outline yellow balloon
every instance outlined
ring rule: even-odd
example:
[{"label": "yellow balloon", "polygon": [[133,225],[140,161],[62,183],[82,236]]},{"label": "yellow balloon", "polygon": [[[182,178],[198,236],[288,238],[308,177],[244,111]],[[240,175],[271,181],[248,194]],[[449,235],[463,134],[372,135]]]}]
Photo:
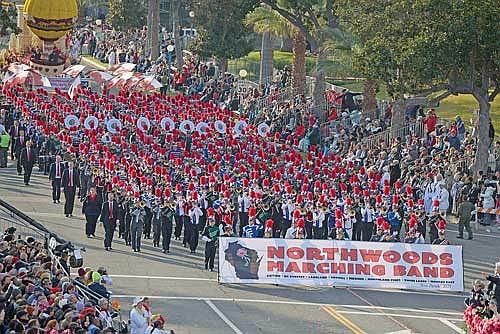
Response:
[{"label": "yellow balloon", "polygon": [[27,21],[27,25],[32,32],[41,39],[47,41],[53,41],[63,36],[72,29],[76,18],[78,14],[78,8],[76,0],[27,0],[24,6],[24,12],[26,13]]}]

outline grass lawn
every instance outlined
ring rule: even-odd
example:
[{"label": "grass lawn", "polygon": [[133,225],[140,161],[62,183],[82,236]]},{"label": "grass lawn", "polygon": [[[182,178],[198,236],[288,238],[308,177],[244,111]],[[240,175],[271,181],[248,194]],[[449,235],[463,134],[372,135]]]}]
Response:
[{"label": "grass lawn", "polygon": [[[459,95],[457,96],[451,96],[441,101],[440,106],[436,110],[437,115],[442,118],[453,120],[459,114],[466,125],[470,125],[469,120],[474,116],[473,111],[480,107],[471,95]],[[491,104],[490,115],[497,137],[500,133],[500,97],[497,96],[495,100]]]},{"label": "grass lawn", "polygon": [[108,64],[102,62],[98,59],[89,55],[83,55],[82,57],[91,62],[93,62],[101,66],[105,66],[103,67],[108,68]]}]

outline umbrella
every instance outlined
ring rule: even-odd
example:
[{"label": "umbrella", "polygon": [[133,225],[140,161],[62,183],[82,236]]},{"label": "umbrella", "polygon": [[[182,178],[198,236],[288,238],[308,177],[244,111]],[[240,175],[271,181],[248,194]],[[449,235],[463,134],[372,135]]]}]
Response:
[{"label": "umbrella", "polygon": [[85,66],[86,65],[72,65],[64,70],[62,73],[73,78],[74,78],[77,76],[84,70]]},{"label": "umbrella", "polygon": [[113,77],[112,75],[104,71],[92,70],[93,71],[89,71],[88,74],[97,84],[101,85],[106,82],[112,79]]},{"label": "umbrella", "polygon": [[116,75],[120,75],[124,73],[133,71],[135,69],[136,65],[137,64],[129,63],[122,63],[112,66],[109,70],[108,68],[108,72],[112,73]]}]

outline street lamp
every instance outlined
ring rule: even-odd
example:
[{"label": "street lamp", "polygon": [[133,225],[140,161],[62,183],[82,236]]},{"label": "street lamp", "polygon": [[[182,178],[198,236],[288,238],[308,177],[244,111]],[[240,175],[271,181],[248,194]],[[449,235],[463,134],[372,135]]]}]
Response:
[{"label": "street lamp", "polygon": [[194,18],[195,16],[195,12],[193,11],[191,11],[188,13],[190,18]]}]

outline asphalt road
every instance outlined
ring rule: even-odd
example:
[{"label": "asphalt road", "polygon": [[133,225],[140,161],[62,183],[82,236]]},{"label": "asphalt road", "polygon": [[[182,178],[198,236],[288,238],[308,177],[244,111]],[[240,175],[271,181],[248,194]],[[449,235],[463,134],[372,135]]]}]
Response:
[{"label": "asphalt road", "polygon": [[[0,197],[49,228],[77,245],[86,247],[85,265],[93,267],[106,266],[114,282],[112,287],[113,297],[120,300],[126,317],[133,297],[145,295],[152,298],[153,313],[162,313],[166,318],[168,327],[178,333],[219,333],[223,334],[244,333],[397,333],[462,333],[463,294],[373,289],[352,289],[341,287],[310,288],[306,287],[289,287],[266,285],[218,285],[216,273],[203,271],[203,243],[199,246],[197,254],[193,255],[175,240],[170,254],[163,254],[160,249],[153,248],[150,239],[143,242],[142,253],[133,253],[121,240],[115,241],[111,252],[103,251],[103,226],[98,226],[97,239],[87,239],[84,234],[84,221],[79,203],[75,206],[75,218],[65,218],[63,214],[64,197],[59,205],[52,203],[48,178],[35,169],[30,186],[24,186],[21,176],[17,176],[13,162],[9,162],[9,168],[0,170]],[[494,263],[499,260],[497,253],[500,234],[496,228],[489,232],[481,228],[472,241],[455,239],[457,226],[449,224],[448,236],[453,243],[464,244],[465,274],[465,285],[467,290],[482,271],[490,271]],[[10,223],[0,215],[0,227],[4,228]]]}]

